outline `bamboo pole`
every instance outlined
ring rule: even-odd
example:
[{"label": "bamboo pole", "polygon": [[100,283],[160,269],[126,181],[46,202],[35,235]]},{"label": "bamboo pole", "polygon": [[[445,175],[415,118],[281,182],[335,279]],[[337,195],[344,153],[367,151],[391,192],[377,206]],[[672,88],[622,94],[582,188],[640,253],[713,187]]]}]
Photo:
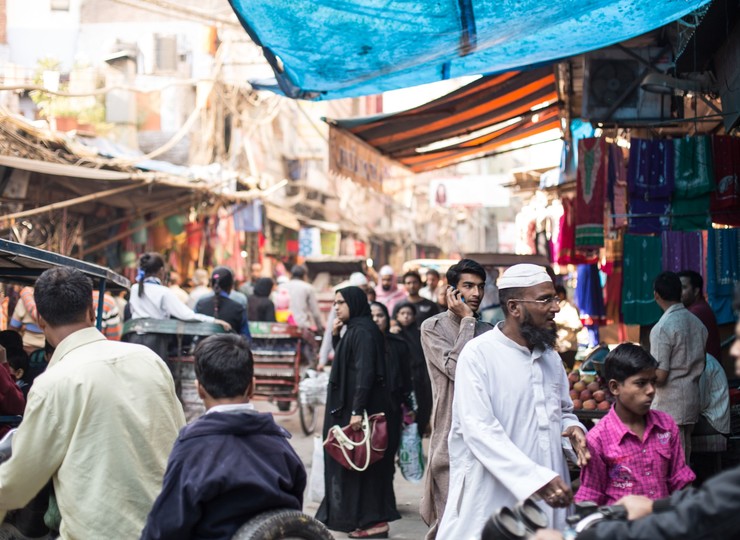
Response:
[{"label": "bamboo pole", "polygon": [[3,216],[3,220],[11,220],[36,215],[72,206],[99,199],[118,194],[145,186],[147,184],[141,184],[138,183],[130,185],[124,186],[87,195],[64,201],[54,203],[40,207]]}]

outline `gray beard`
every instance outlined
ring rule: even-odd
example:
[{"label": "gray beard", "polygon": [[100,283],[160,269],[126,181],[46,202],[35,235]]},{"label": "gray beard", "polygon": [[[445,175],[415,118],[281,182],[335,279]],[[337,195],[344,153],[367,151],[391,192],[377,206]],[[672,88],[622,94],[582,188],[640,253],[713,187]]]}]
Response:
[{"label": "gray beard", "polygon": [[538,349],[554,348],[557,338],[557,328],[542,328],[535,326],[532,322],[532,316],[526,311],[523,321],[520,326],[520,332],[522,336],[531,350]]}]

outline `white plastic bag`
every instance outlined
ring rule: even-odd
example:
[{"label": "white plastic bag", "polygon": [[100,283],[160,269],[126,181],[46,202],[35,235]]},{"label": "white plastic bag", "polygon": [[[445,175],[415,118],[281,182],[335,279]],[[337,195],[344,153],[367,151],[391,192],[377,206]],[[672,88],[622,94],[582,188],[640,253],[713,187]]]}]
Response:
[{"label": "white plastic bag", "polygon": [[405,424],[402,431],[399,453],[399,460],[401,472],[404,478],[413,483],[418,483],[422,480],[425,466],[421,438],[418,432],[417,423]]},{"label": "white plastic bag", "polygon": [[321,435],[314,437],[314,445],[311,471],[309,481],[309,491],[308,496],[310,500],[317,503],[321,503],[324,497],[325,492],[324,469],[324,453]]},{"label": "white plastic bag", "polygon": [[306,376],[299,384],[299,399],[302,404],[316,406],[326,404],[326,400],[329,377],[329,372],[319,372],[309,369],[306,372]]}]

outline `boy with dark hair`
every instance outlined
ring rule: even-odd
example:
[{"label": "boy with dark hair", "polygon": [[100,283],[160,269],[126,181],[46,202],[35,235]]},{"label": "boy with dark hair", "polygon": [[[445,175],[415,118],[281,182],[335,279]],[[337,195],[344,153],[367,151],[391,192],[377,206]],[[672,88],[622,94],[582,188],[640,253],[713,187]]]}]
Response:
[{"label": "boy with dark hair", "polygon": [[17,385],[22,392],[25,400],[27,398],[33,379],[32,375],[29,369],[29,358],[25,351],[21,351],[8,355],[7,359],[9,370]]},{"label": "boy with dark hair", "polygon": [[199,343],[195,351],[196,388],[207,410],[204,416],[182,429],[171,453],[160,494],[155,502],[142,535],[141,539],[231,538],[241,525],[257,514],[270,510],[283,508],[301,510],[306,479],[304,466],[288,441],[290,434],[276,423],[270,414],[256,412],[249,401],[253,391],[253,356],[244,337],[230,334],[212,336]]},{"label": "boy with dark hair", "polygon": [[686,464],[680,440],[678,426],[668,414],[650,408],[655,394],[657,361],[646,351],[637,345],[625,343],[610,352],[605,359],[605,373],[610,393],[617,399],[611,410],[586,436],[592,460],[581,470],[581,485],[575,497],[576,501],[592,501],[599,505],[612,505],[626,495],[641,495],[654,499],[663,498],[683,488],[695,479],[695,475]]}]

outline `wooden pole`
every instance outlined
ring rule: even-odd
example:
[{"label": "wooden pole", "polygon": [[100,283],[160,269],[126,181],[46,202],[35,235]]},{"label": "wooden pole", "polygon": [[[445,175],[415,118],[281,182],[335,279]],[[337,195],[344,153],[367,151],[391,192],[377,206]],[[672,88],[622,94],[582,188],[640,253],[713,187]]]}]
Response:
[{"label": "wooden pole", "polygon": [[3,216],[3,220],[9,220],[41,214],[47,212],[72,206],[99,199],[129,191],[146,186],[147,184],[137,183],[99,192],[47,205],[40,207]]}]

